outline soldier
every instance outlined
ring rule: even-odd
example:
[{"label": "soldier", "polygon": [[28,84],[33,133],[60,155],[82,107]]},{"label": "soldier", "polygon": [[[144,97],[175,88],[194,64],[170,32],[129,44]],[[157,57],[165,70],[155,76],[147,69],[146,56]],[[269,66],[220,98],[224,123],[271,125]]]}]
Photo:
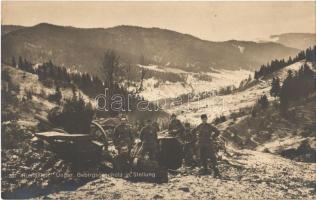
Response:
[{"label": "soldier", "polygon": [[156,121],[152,123],[153,127],[157,129],[156,130],[158,133],[160,130],[158,122],[156,122]]},{"label": "soldier", "polygon": [[127,119],[126,117],[122,117],[121,120],[121,124],[116,127],[115,127],[114,131],[113,140],[114,144],[118,150],[119,155],[121,153],[121,149],[123,146],[127,146],[128,148],[128,153],[130,153],[134,140],[131,128],[130,127],[127,123]]},{"label": "soldier", "polygon": [[183,134],[184,128],[181,122],[177,119],[175,114],[172,114],[171,117],[170,123],[168,128],[169,134],[173,135],[174,136],[179,138],[183,138]]},{"label": "soldier", "polygon": [[151,120],[147,120],[147,124],[142,129],[140,135],[140,139],[142,142],[142,155],[146,155],[144,154],[148,153],[149,157],[150,160],[156,160],[156,156],[157,152],[158,143],[157,128],[153,126],[152,122]]},{"label": "soldier", "polygon": [[190,165],[192,165],[194,161],[193,156],[195,152],[196,134],[192,132],[190,127],[190,123],[185,123],[184,128],[185,128],[184,133],[184,155],[185,164],[189,166]]},{"label": "soldier", "polygon": [[[198,132],[198,141],[200,153],[200,158],[201,164],[203,168],[203,172],[206,174],[207,173],[208,165],[208,158],[212,159],[211,160],[211,165],[214,172],[214,177],[220,177],[220,174],[217,165],[217,160],[215,152],[215,148],[213,143],[213,139],[217,137],[220,133],[218,129],[207,122],[207,115],[202,113],[201,117],[202,123],[198,126],[195,128],[194,132]],[[214,135],[211,134],[214,133]]]}]

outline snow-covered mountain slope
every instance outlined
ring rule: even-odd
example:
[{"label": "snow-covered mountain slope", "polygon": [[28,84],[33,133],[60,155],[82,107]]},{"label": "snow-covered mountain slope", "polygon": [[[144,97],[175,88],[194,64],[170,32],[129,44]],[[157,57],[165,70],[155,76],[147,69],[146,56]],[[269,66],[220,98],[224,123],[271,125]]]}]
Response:
[{"label": "snow-covered mountain slope", "polygon": [[141,65],[140,67],[145,69],[149,71],[154,71],[162,73],[174,74],[176,76],[181,76],[182,81],[173,82],[171,81],[163,81],[156,77],[152,77],[144,80],[144,90],[140,94],[146,99],[150,101],[155,101],[163,99],[174,98],[184,94],[195,94],[203,92],[209,92],[219,90],[228,86],[233,86],[238,87],[239,83],[243,80],[249,77],[252,72],[247,70],[239,69],[241,70],[212,70],[212,72],[203,73],[199,73],[189,72],[179,69],[164,67],[153,65],[145,66]]},{"label": "snow-covered mountain slope", "polygon": [[[271,141],[276,141],[279,137],[295,136],[306,133],[306,138],[308,134],[310,129],[315,131],[316,113],[316,93],[314,93],[305,98],[300,100],[292,103],[288,108],[290,115],[284,116],[279,110],[278,104],[271,103],[270,106],[263,110],[258,110],[256,115],[252,116],[246,116],[232,124],[228,124],[233,121],[228,120],[228,121],[218,126],[223,129],[228,128],[230,132],[236,133],[243,138],[250,138],[252,137],[252,141],[256,140],[259,144],[271,139]],[[270,138],[264,139],[266,134],[277,136],[274,138]],[[260,138],[253,138],[257,133]]]},{"label": "snow-covered mountain slope", "polygon": [[[200,115],[206,113],[209,117],[210,121],[211,120],[218,116],[223,115],[228,115],[233,112],[237,111],[243,108],[252,107],[261,95],[266,94],[270,100],[272,98],[269,93],[269,91],[271,86],[272,78],[265,80],[260,80],[255,84],[251,87],[239,92],[235,92],[231,94],[219,96],[214,96],[201,100],[195,102],[191,102],[185,103],[179,106],[171,107],[173,108],[168,109],[168,112],[173,113],[177,113],[182,121],[189,121],[195,124],[199,122]],[[304,63],[304,61],[301,61],[288,66],[274,73],[271,77],[278,76],[282,82],[287,76],[288,70],[292,70],[294,72],[299,70]],[[314,70],[316,70],[312,63],[307,64]]]},{"label": "snow-covered mountain slope", "polygon": [[[42,112],[46,113],[49,110],[58,105],[48,100],[48,96],[54,94],[55,94],[55,88],[48,87],[38,80],[38,76],[7,65],[2,65],[2,73],[7,73],[10,77],[12,84],[19,88],[19,92],[15,95],[20,101],[27,96],[27,92],[32,92],[32,98],[30,108],[32,111],[32,113],[27,113],[23,112],[17,107],[12,109],[17,109],[16,112],[22,114],[22,116],[26,115],[25,118],[29,120],[34,118],[34,113],[39,114],[38,112]],[[71,88],[60,88],[62,93],[63,99],[71,99],[73,94],[73,93]],[[79,89],[76,90],[82,97],[86,102],[90,102],[93,106],[96,103]],[[2,82],[3,87],[8,83]]]},{"label": "snow-covered mountain slope", "polygon": [[[22,98],[25,94],[25,91],[31,90],[35,95],[40,93],[44,91],[47,95],[54,94],[55,92],[55,88],[52,88],[44,86],[39,80],[37,75],[20,70],[7,65],[3,65],[2,67],[4,71],[7,71],[10,75],[12,80],[20,86],[20,93],[18,94],[18,98]],[[72,96],[72,91],[70,88],[64,89],[66,88],[61,88],[61,92],[63,93],[63,97],[66,99],[70,99]],[[91,101],[91,99],[81,91],[78,88],[78,91],[86,101]]]}]

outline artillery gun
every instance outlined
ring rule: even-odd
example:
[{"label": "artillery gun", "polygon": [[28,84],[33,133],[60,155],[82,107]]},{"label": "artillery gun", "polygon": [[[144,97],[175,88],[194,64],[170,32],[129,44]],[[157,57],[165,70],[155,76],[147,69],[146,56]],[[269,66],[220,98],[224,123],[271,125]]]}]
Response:
[{"label": "artillery gun", "polygon": [[47,118],[37,115],[34,117],[39,120],[41,124],[45,126],[47,131],[36,133],[35,132],[35,136],[43,141],[47,144],[48,148],[52,151],[56,153],[63,159],[71,162],[78,167],[87,164],[93,164],[101,162],[104,155],[104,150],[107,149],[107,136],[104,130],[101,125],[96,122],[92,121],[90,127],[90,131],[86,134],[70,134],[60,127],[56,128]]},{"label": "artillery gun", "polygon": [[153,161],[140,156],[139,152],[141,147],[140,143],[136,143],[129,156],[114,154],[110,149],[115,148],[106,129],[115,127],[115,125],[111,126],[111,121],[117,123],[117,120],[113,119],[109,120],[100,120],[91,122],[90,131],[86,134],[70,134],[61,128],[57,128],[46,118],[38,115],[34,116],[43,124],[47,127],[45,132],[35,133],[36,137],[44,141],[48,144],[48,148],[57,153],[62,158],[71,162],[76,166],[96,166],[110,163],[111,170],[117,171],[145,173],[149,174],[154,173],[156,177],[130,177],[134,180],[149,180],[156,182],[164,182],[168,181],[168,169],[176,170],[182,165],[183,152],[181,144],[176,138],[169,135],[164,131],[158,134],[159,146],[157,156],[157,160]]}]

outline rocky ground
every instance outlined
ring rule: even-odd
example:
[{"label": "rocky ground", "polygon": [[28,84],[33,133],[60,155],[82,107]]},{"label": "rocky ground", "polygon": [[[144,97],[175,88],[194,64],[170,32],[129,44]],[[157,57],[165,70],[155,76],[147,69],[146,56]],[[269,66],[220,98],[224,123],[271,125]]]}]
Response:
[{"label": "rocky ground", "polygon": [[[52,198],[63,199],[67,198],[76,199],[96,198],[109,199],[209,199],[316,199],[316,163],[305,163],[283,158],[275,152],[265,152],[264,148],[268,146],[271,151],[278,146],[270,144],[263,145],[261,151],[259,147],[255,150],[237,150],[229,146],[227,154],[220,163],[220,169],[222,173],[222,179],[214,179],[211,174],[203,176],[199,175],[199,169],[181,168],[174,172],[169,172],[169,182],[162,184],[139,182],[135,183],[121,178],[115,178],[105,174],[98,178],[90,178],[66,177],[62,176],[72,174],[71,166],[60,159],[53,153],[39,146],[32,134],[32,124],[21,121],[13,123],[2,123],[2,137],[7,138],[2,143],[2,198],[26,198],[30,197],[41,198]],[[279,146],[285,146],[282,142],[278,142]],[[37,176],[49,174],[51,176]],[[29,177],[23,175],[35,175]]]},{"label": "rocky ground", "polygon": [[[44,147],[40,147],[33,135],[35,122],[25,121],[2,123],[2,137],[6,139],[2,141],[2,198],[19,197],[52,198],[63,199],[67,198],[76,199],[96,198],[109,199],[212,199],[316,199],[316,162],[301,162],[281,157],[279,149],[297,148],[306,138],[299,135],[290,138],[286,137],[258,146],[253,150],[238,150],[228,145],[228,153],[220,163],[220,169],[223,177],[219,179],[213,178],[211,174],[204,176],[199,175],[198,168],[181,168],[174,172],[169,172],[169,182],[162,184],[140,182],[136,183],[120,178],[115,178],[105,174],[98,178],[91,178],[65,177],[59,176],[72,174],[71,166],[60,159],[53,153]],[[310,137],[311,144],[316,141]],[[32,178],[23,175],[34,175]],[[48,174],[52,176],[39,176]]]},{"label": "rocky ground", "polygon": [[12,122],[2,123],[2,148],[1,155],[2,159],[1,168],[2,176],[1,185],[1,198],[28,198],[44,194],[51,191],[58,191],[62,185],[69,183],[75,185],[81,180],[58,176],[58,174],[72,173],[72,169],[71,164],[60,159],[56,154],[45,148],[41,142],[37,138],[33,136],[34,130],[34,126],[31,122],[21,121],[14,121]]},{"label": "rocky ground", "polygon": [[169,182],[163,184],[143,183],[145,182],[133,183],[123,179],[111,177],[104,175],[100,178],[85,185],[73,191],[64,191],[40,197],[40,198],[75,199],[101,199],[197,199],[316,199],[316,164],[305,163],[297,162],[267,153],[263,153],[249,150],[234,150],[233,157],[225,158],[221,163],[220,167],[223,177],[220,179],[216,179],[209,175],[202,176],[198,174],[197,169],[180,169],[176,174],[169,174]]}]

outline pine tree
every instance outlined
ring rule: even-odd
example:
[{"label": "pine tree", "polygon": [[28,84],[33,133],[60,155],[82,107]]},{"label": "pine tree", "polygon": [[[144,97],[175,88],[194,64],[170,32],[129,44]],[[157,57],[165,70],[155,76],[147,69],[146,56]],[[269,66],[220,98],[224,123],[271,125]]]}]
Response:
[{"label": "pine tree", "polygon": [[[90,103],[86,104],[83,99],[81,95],[80,94],[78,98],[76,94],[76,96],[74,96],[70,99],[66,100],[62,110],[61,117],[59,118],[63,119],[59,121],[61,121],[60,127],[61,126],[68,132],[72,134],[88,134],[90,129],[90,125],[92,120],[95,113],[95,111]],[[55,121],[54,118],[53,121]]]},{"label": "pine tree", "polygon": [[249,74],[249,76],[247,80],[247,82],[251,82],[252,78],[251,74]]},{"label": "pine tree", "polygon": [[293,77],[293,71],[292,70],[288,70],[288,74],[287,79],[292,79]]},{"label": "pine tree", "polygon": [[[103,60],[103,64],[102,62],[105,77],[107,81],[107,84],[106,84],[108,88],[107,102],[111,102],[110,101],[114,93],[115,88],[115,84],[119,77],[119,56],[112,50],[108,50],[104,55]],[[114,115],[115,112],[109,107],[108,110],[109,110],[111,115]]]},{"label": "pine tree", "polygon": [[291,81],[290,78],[287,77],[284,81],[280,91],[280,108],[282,113],[285,113],[287,110],[289,103],[289,82]]},{"label": "pine tree", "polygon": [[62,95],[62,94],[59,87],[57,86],[56,85],[55,98],[57,103],[60,104],[61,103]]},{"label": "pine tree", "polygon": [[270,92],[271,96],[276,97],[278,97],[280,93],[281,86],[280,85],[280,81],[279,77],[275,77],[277,78],[273,78],[271,87]]},{"label": "pine tree", "polygon": [[291,56],[290,56],[287,62],[288,65],[293,64],[293,61]]},{"label": "pine tree", "polygon": [[255,71],[254,76],[254,77],[257,81],[259,78],[259,72]]}]

